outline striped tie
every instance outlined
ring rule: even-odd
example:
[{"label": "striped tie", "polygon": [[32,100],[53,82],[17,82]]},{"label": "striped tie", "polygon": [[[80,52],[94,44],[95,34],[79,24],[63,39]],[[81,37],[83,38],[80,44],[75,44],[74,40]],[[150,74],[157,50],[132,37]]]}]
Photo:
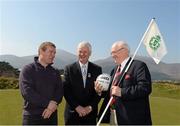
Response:
[{"label": "striped tie", "polygon": [[87,73],[86,69],[86,65],[82,65],[82,73],[84,86],[85,89],[86,83],[86,77]]},{"label": "striped tie", "polygon": [[[110,105],[111,109],[109,110],[111,110],[110,119],[110,125],[118,126],[117,119],[116,111],[115,108],[115,104],[116,100],[114,97]],[[120,64],[117,68],[116,73],[115,73],[112,85],[117,85],[119,76],[120,76],[121,72],[121,66]]]},{"label": "striped tie", "polygon": [[117,68],[116,72],[114,76],[113,83],[111,84],[116,85],[117,85],[118,79],[121,73],[121,66],[120,64]]}]

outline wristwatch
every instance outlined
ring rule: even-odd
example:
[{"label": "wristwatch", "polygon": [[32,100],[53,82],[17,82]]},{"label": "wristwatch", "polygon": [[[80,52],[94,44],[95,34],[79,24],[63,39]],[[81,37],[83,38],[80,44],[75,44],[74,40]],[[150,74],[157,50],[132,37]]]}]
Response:
[{"label": "wristwatch", "polygon": [[88,107],[90,110],[91,112],[92,110],[92,106],[89,105]]}]

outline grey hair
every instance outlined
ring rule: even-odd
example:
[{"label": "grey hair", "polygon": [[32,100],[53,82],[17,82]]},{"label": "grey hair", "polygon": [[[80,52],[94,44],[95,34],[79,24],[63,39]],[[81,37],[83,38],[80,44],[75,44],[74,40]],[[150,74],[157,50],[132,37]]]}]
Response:
[{"label": "grey hair", "polygon": [[87,47],[89,49],[90,53],[91,56],[92,51],[92,47],[90,43],[91,42],[85,41],[83,41],[78,44],[78,49],[82,47]]},{"label": "grey hair", "polygon": [[128,50],[128,54],[130,54],[130,48],[128,44],[126,43],[128,42],[122,41],[116,41],[112,46],[112,47],[119,46],[120,46]]}]

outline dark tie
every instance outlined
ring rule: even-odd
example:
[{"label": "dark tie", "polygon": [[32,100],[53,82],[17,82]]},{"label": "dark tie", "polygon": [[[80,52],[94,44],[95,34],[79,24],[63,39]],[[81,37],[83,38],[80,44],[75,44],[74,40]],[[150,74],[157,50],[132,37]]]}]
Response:
[{"label": "dark tie", "polygon": [[[115,108],[115,104],[116,100],[114,96],[113,98],[110,105],[111,110],[110,119],[110,125],[118,126],[116,112]],[[112,85],[117,85],[119,76],[120,76],[121,72],[121,65],[119,65],[116,70],[116,73],[115,73]]]},{"label": "dark tie", "polygon": [[[116,70],[116,72],[113,79],[112,84],[113,85],[117,85],[119,76],[120,76],[121,72],[121,65],[119,65]],[[114,105],[115,101],[115,99],[114,97],[110,105],[110,107],[113,109],[115,109],[115,103]],[[110,95],[111,97],[111,92]]]},{"label": "dark tie", "polygon": [[111,84],[116,85],[117,85],[118,79],[121,73],[121,66],[120,64],[117,68],[116,72],[114,76],[113,83]]}]

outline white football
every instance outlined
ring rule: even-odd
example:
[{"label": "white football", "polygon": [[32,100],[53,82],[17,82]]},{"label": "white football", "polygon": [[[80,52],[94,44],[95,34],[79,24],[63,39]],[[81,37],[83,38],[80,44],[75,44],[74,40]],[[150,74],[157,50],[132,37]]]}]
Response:
[{"label": "white football", "polygon": [[109,74],[103,73],[104,74],[100,74],[96,79],[96,82],[97,80],[99,84],[103,87],[103,91],[107,91],[109,87],[111,79],[111,76]]}]

